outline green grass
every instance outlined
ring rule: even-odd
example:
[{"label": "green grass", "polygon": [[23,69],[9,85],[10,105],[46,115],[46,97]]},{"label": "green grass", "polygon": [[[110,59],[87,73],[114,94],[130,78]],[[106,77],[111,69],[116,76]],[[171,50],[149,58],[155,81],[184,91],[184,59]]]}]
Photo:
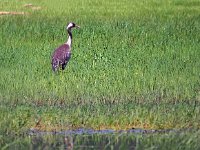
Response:
[{"label": "green grass", "polygon": [[[62,129],[84,127],[91,128],[112,128],[117,129],[137,127],[148,128],[185,128],[190,127],[199,128],[200,124],[199,116],[200,92],[200,33],[200,0],[172,0],[166,1],[162,0],[138,1],[134,0],[92,1],[88,0],[71,2],[63,0],[55,1],[45,0],[41,1],[35,0],[33,3],[27,0],[19,1],[11,1],[3,0],[0,7],[1,11],[23,11],[29,14],[21,16],[12,15],[6,16],[0,16],[1,35],[0,42],[0,112],[0,122],[2,132],[14,132],[18,133],[35,126],[39,118],[43,119],[40,123],[43,129]],[[73,21],[81,26],[81,30],[73,30],[73,52],[72,57],[65,71],[55,74],[51,71],[51,54],[55,48],[66,41],[67,37],[65,27],[69,21]],[[42,8],[41,10],[32,10],[22,5],[31,3]]]},{"label": "green grass", "polygon": [[[73,139],[73,145],[74,149],[131,149],[136,149],[138,150],[151,149],[170,150],[168,149],[179,150],[197,150],[200,148],[199,144],[199,140],[200,136],[199,131],[194,131],[190,132],[186,131],[187,132],[175,133],[174,132],[159,134],[105,134],[83,135],[71,135],[69,139]],[[12,136],[4,139],[0,141],[0,144],[2,144],[2,149],[18,149],[22,150],[29,149],[65,149],[67,144],[64,144],[64,140],[65,136],[63,135],[46,135],[42,136],[36,135],[38,136],[24,136],[20,137]]]}]

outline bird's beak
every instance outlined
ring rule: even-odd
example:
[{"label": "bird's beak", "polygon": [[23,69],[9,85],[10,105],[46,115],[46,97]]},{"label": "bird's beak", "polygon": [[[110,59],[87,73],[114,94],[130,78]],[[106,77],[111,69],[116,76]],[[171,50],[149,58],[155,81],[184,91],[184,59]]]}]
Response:
[{"label": "bird's beak", "polygon": [[76,25],[76,28],[80,28],[80,26]]}]

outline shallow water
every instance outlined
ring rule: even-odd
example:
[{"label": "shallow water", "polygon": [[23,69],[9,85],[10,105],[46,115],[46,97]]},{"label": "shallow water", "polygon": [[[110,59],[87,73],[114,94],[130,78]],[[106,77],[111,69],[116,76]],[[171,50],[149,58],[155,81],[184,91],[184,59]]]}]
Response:
[{"label": "shallow water", "polygon": [[175,132],[179,132],[182,130],[168,129],[162,130],[146,129],[135,128],[127,130],[116,130],[110,129],[98,130],[88,129],[80,128],[75,130],[59,131],[54,131],[48,132],[44,131],[40,131],[36,129],[30,129],[28,132],[29,135],[43,135],[52,134],[50,135],[57,134],[62,134],[66,135],[73,134],[77,134],[81,135],[85,134],[89,135],[96,134],[112,134],[129,133],[158,133]]},{"label": "shallow water", "polygon": [[83,149],[87,150],[88,149],[149,149],[200,149],[199,143],[200,141],[200,132],[197,130],[193,131],[193,130],[149,130],[137,129],[114,131],[116,130],[103,130],[81,129],[56,132],[42,132],[35,130],[31,129],[28,133],[22,136],[11,136],[0,138],[1,149],[13,149],[11,150],[18,149],[22,150],[25,149],[31,149],[35,150],[40,149],[44,150],[63,149],[61,150]]}]

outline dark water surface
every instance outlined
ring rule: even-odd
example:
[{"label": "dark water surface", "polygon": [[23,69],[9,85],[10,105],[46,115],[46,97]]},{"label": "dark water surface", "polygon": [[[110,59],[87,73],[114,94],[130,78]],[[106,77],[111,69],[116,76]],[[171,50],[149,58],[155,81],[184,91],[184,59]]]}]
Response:
[{"label": "dark water surface", "polygon": [[1,149],[8,149],[13,150],[18,149],[20,150],[27,149],[36,150],[34,149],[49,150],[57,149],[66,150],[79,149],[83,150],[92,149],[112,149],[116,150],[121,149],[166,149],[200,149],[200,131],[198,130],[151,130],[135,129],[115,131],[116,130],[103,130],[81,129],[64,131],[54,132],[42,132],[32,129],[26,134],[21,136],[5,136],[0,138]]},{"label": "dark water surface", "polygon": [[85,134],[89,135],[96,134],[113,134],[128,133],[126,134],[131,133],[160,133],[177,132],[181,132],[181,130],[169,129],[162,130],[146,129],[135,128],[127,130],[118,130],[108,129],[100,130],[88,129],[80,128],[75,130],[59,131],[52,131],[48,132],[44,131],[40,131],[36,129],[30,129],[28,133],[30,135],[45,135],[52,134],[50,135],[57,134],[65,134],[63,135],[76,134],[81,135]]}]

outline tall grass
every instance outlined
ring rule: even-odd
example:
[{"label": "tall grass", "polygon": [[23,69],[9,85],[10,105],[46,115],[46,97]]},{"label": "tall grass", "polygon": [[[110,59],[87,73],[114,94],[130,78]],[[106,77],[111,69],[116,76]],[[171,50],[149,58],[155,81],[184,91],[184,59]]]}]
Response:
[{"label": "tall grass", "polygon": [[[94,104],[95,110],[98,110],[102,117],[96,120],[94,115],[87,126],[100,127],[106,119],[110,119],[105,126],[115,126],[117,123],[122,126],[125,124],[134,126],[133,122],[141,122],[136,125],[144,127],[144,124],[148,124],[148,127],[177,127],[188,126],[187,120],[187,109],[194,116],[188,120],[193,126],[199,126],[199,120],[195,116],[199,115],[196,104],[199,104],[200,72],[199,68],[200,64],[199,58],[200,54],[200,39],[199,30],[200,13],[199,9],[200,5],[199,1],[190,1],[186,0],[182,1],[175,0],[165,1],[129,1],[125,0],[121,1],[116,0],[110,1],[91,1],[87,0],[74,2],[61,0],[57,1],[34,1],[33,4],[43,9],[35,11],[22,6],[30,1],[14,1],[10,2],[3,0],[1,9],[29,12],[23,16],[1,16],[0,21],[1,30],[0,47],[0,90],[0,101],[3,107],[8,107],[13,110],[12,113],[19,112],[18,108],[10,108],[14,106],[21,108],[20,103],[25,107],[24,113],[29,108],[32,112],[29,119],[36,117],[32,114],[38,113],[52,124],[54,119],[50,119],[45,115],[55,116],[59,118],[65,123],[66,117],[65,111],[56,107],[51,111],[52,104],[58,105],[64,103],[69,119],[76,118],[75,124],[81,127],[81,121],[86,122],[80,119],[91,116],[93,112],[89,105]],[[54,74],[51,69],[51,54],[55,48],[66,41],[67,37],[65,27],[68,21],[73,21],[81,26],[81,30],[73,30],[74,37],[72,53],[72,57],[65,71]],[[185,106],[171,113],[166,122],[163,120],[169,112],[169,106],[174,109],[177,107],[170,104],[178,104]],[[108,103],[118,106],[116,107],[111,107],[111,112],[104,110],[100,110]],[[170,123],[170,119],[178,120],[179,124]],[[149,121],[152,117],[154,121],[158,119],[157,125]],[[112,113],[115,119],[108,117],[108,113]],[[162,116],[162,109],[167,113]],[[80,114],[76,111],[80,106]],[[30,124],[35,121],[30,121],[27,126],[31,126]],[[71,107],[75,102],[77,107]],[[120,110],[121,116],[117,112],[118,108]],[[130,118],[130,114],[137,117]],[[43,107],[39,109],[34,105]],[[122,108],[128,103],[128,107]]]}]

